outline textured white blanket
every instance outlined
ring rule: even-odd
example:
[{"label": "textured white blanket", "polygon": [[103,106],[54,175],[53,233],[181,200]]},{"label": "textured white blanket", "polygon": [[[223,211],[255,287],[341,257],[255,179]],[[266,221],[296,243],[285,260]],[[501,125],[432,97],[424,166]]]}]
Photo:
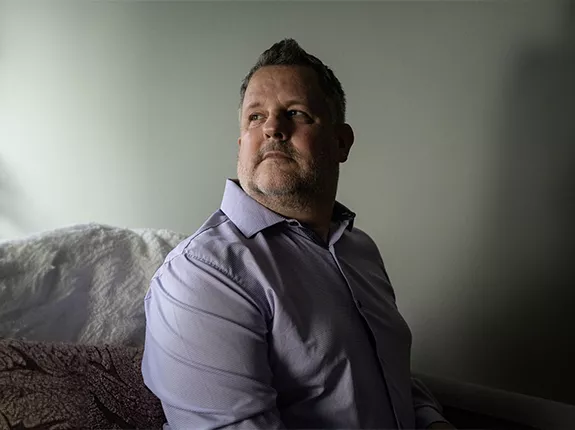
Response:
[{"label": "textured white blanket", "polygon": [[0,242],[0,337],[85,343],[107,343],[131,345],[142,345],[144,337],[145,323],[143,300],[151,278],[169,251],[184,239],[185,235],[164,230],[130,230],[95,224],[86,224],[60,229],[17,240]]}]

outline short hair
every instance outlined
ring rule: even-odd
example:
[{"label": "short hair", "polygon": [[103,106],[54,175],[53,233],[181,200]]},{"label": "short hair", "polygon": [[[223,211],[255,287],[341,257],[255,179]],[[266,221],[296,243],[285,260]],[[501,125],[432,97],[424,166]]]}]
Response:
[{"label": "short hair", "polygon": [[307,66],[314,70],[318,78],[319,86],[326,96],[332,119],[336,123],[345,123],[346,100],[344,91],[340,82],[335,75],[332,70],[316,57],[306,52],[294,39],[286,38],[274,44],[260,55],[256,63],[251,69],[242,82],[240,92],[240,110],[243,103],[246,90],[250,80],[255,72],[263,67],[284,65],[289,66]]}]

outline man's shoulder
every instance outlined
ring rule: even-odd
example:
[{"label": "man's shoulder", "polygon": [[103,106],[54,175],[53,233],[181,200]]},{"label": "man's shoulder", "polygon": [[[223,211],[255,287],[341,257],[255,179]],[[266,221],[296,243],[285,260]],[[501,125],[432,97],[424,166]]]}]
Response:
[{"label": "man's shoulder", "polygon": [[352,230],[344,235],[345,239],[345,249],[348,255],[351,254],[357,260],[366,261],[375,263],[380,266],[388,282],[390,281],[383,259],[383,257],[375,240],[364,231],[354,226]]},{"label": "man's shoulder", "polygon": [[383,258],[378,245],[372,237],[364,231],[354,226],[352,230],[346,232],[343,236],[341,241],[342,251],[349,255],[353,255],[354,258],[369,261],[373,261],[383,266],[384,266]]},{"label": "man's shoulder", "polygon": [[220,209],[211,215],[195,233],[185,239],[169,252],[164,261],[163,266],[172,262],[187,258],[192,259],[200,260],[213,266],[224,269],[241,250],[246,247],[247,239],[230,219]]},{"label": "man's shoulder", "polygon": [[376,243],[372,237],[367,233],[363,230],[355,226],[354,226],[351,231],[347,231],[344,233],[344,237],[346,240],[346,242],[352,246],[360,248],[365,248],[366,246],[372,249],[377,247]]},{"label": "man's shoulder", "polygon": [[218,210],[211,215],[196,231],[181,242],[169,253],[166,259],[167,260],[178,255],[184,254],[199,257],[205,254],[217,254],[229,245],[242,240],[242,234],[238,229],[222,211]]},{"label": "man's shoulder", "polygon": [[178,244],[167,256],[153,277],[152,282],[164,281],[174,289],[178,285],[187,288],[204,281],[225,289],[229,288],[244,291],[257,306],[269,313],[269,309],[261,299],[263,297],[258,291],[254,291],[258,286],[253,277],[243,269],[252,257],[251,243],[222,211],[218,210],[210,216],[196,232]]}]

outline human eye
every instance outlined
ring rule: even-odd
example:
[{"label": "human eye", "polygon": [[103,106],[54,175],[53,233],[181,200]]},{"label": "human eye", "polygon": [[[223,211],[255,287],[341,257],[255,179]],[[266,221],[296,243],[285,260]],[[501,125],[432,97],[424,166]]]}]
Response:
[{"label": "human eye", "polygon": [[248,114],[248,119],[250,122],[260,120],[262,117],[262,115],[258,113],[253,113],[249,115]]},{"label": "human eye", "polygon": [[300,120],[311,121],[312,117],[306,112],[301,110],[293,109],[287,111],[287,117],[292,118]]},{"label": "human eye", "polygon": [[304,111],[295,109],[292,109],[287,111],[287,116],[288,118],[302,122],[309,123],[313,122],[312,118],[309,114]]}]

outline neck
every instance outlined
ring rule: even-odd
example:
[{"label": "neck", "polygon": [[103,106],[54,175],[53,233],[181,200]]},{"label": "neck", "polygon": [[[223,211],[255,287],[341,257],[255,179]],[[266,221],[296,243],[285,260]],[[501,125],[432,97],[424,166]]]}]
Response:
[{"label": "neck", "polygon": [[313,199],[303,199],[285,198],[285,196],[270,196],[246,190],[249,195],[261,204],[271,210],[287,218],[294,219],[307,226],[319,235],[323,240],[327,242],[332,214],[335,201],[335,195],[325,198],[317,197]]}]

